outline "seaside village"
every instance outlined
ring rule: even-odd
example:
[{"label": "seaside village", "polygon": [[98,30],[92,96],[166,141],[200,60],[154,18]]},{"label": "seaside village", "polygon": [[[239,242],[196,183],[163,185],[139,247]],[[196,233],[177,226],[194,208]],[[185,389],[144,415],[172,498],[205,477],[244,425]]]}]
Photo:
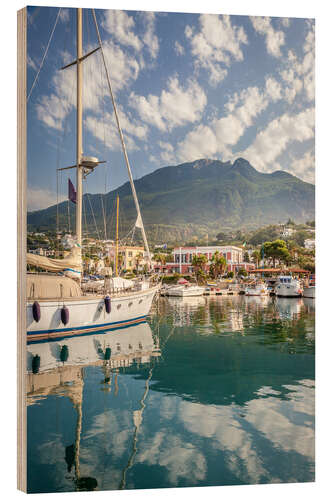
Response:
[{"label": "seaside village", "polygon": [[[143,246],[108,240],[101,240],[90,237],[84,238],[82,247],[83,253],[84,281],[101,280],[104,268],[110,269],[113,275],[131,279],[150,273],[156,274],[162,282],[161,294],[181,293],[196,294],[222,294],[245,293],[249,295],[275,294],[279,285],[288,293],[294,288],[296,297],[302,295],[306,287],[311,287],[311,294],[314,298],[315,274],[315,223],[297,224],[290,220],[286,223],[253,230],[250,234],[242,234],[241,231],[217,234],[214,241],[209,241],[208,235],[204,240],[174,245],[163,243],[156,244],[151,251],[151,266]],[[29,232],[28,237],[28,252],[47,257],[66,257],[73,245],[73,237],[69,234],[59,235],[57,239],[53,236],[44,232]],[[241,236],[248,236],[248,240],[241,241]]]}]

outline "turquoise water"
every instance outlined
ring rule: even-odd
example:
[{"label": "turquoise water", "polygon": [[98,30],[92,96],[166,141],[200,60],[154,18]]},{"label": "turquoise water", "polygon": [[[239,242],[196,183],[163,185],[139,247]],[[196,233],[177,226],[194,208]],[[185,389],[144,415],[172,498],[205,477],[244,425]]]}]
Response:
[{"label": "turquoise water", "polygon": [[[40,373],[27,375],[28,391],[28,492],[43,492],[198,486],[314,481],[314,424],[315,368],[314,299],[294,299],[229,296],[231,297],[162,298],[154,306],[147,323],[115,332],[29,346],[28,367],[36,353],[40,356]],[[67,346],[69,353],[67,361],[60,362],[61,348]],[[111,359],[105,360],[108,345],[111,349]]]}]

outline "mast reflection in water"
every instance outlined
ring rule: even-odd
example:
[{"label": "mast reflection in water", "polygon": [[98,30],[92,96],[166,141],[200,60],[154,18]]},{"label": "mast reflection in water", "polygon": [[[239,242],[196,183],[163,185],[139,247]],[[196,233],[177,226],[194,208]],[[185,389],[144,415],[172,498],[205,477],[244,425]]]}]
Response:
[{"label": "mast reflection in water", "polygon": [[314,375],[315,371],[314,300],[289,298],[229,297],[161,298],[153,310],[148,322],[124,329],[44,343],[28,345],[27,403],[28,407],[28,491],[35,492],[122,489],[314,481]]}]

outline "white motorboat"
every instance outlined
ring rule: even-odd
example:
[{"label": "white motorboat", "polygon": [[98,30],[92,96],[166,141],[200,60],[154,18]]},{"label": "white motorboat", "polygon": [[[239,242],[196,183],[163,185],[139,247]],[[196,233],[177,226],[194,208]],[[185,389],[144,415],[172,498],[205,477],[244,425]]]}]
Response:
[{"label": "white motorboat", "polygon": [[195,285],[176,285],[174,286],[169,288],[167,291],[168,296],[183,297],[203,296],[205,288]]},{"label": "white motorboat", "polygon": [[284,276],[279,276],[278,281],[275,288],[276,295],[279,297],[300,297],[302,294],[302,289],[301,284],[299,280],[289,275]]},{"label": "white motorboat", "polygon": [[315,275],[313,274],[311,275],[310,275],[308,279],[304,285],[303,290],[303,296],[307,298],[315,298]]},{"label": "white motorboat", "polygon": [[304,286],[303,291],[303,297],[310,298],[315,298],[315,285],[310,285],[308,286]]},{"label": "white motorboat", "polygon": [[258,282],[251,285],[246,286],[245,291],[245,295],[248,296],[265,296],[269,295],[269,291],[265,283]]},{"label": "white motorboat", "polygon": [[[125,161],[137,213],[136,227],[140,228],[148,262],[151,266],[150,254],[138,201],[114,98],[94,9],[92,10],[98,41],[98,47],[88,54],[82,55],[82,8],[77,8],[77,58],[63,69],[76,64],[77,111],[76,162],[73,166],[59,169],[75,168],[77,176],[76,193],[73,185],[69,186],[69,200],[76,204],[76,236],[75,243],[70,252],[64,259],[55,259],[28,253],[27,264],[56,274],[27,274],[27,336],[28,342],[82,334],[114,328],[120,328],[144,321],[150,310],[153,299],[161,285],[151,282],[133,283],[127,287],[112,286],[110,279],[106,277],[104,287],[97,283],[96,290],[89,294],[88,290],[90,283],[81,288],[82,266],[81,246],[82,242],[82,204],[83,180],[101,163],[97,158],[83,156],[83,140],[82,126],[83,122],[82,97],[82,66],[87,57],[99,50],[101,53]],[[118,198],[117,200],[117,218],[118,214]],[[58,276],[61,271],[64,276]]]}]

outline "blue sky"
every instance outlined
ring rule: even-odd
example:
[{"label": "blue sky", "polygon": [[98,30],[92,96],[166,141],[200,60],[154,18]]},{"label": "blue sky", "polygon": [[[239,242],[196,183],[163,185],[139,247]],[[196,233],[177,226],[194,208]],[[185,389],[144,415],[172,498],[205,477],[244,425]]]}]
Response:
[{"label": "blue sky", "polygon": [[[161,167],[204,158],[215,158],[227,161],[241,156],[249,160],[256,169],[268,173],[282,168],[309,182],[314,182],[314,21],[305,19],[158,13],[127,11],[98,10],[96,12],[134,177],[138,178]],[[75,68],[59,71],[61,67],[75,58],[75,9],[61,9],[47,56],[28,103],[28,209],[43,208],[56,202],[56,169],[75,163]],[[128,180],[125,165],[121,152],[100,52],[84,61],[84,153],[108,161],[87,178],[85,191],[105,193]],[[34,80],[59,9],[37,7],[29,8],[28,29],[28,91]],[[97,39],[90,10],[84,10],[83,21],[84,51],[97,47]],[[61,175],[60,198],[65,198],[68,175],[75,181],[74,170]]]}]

